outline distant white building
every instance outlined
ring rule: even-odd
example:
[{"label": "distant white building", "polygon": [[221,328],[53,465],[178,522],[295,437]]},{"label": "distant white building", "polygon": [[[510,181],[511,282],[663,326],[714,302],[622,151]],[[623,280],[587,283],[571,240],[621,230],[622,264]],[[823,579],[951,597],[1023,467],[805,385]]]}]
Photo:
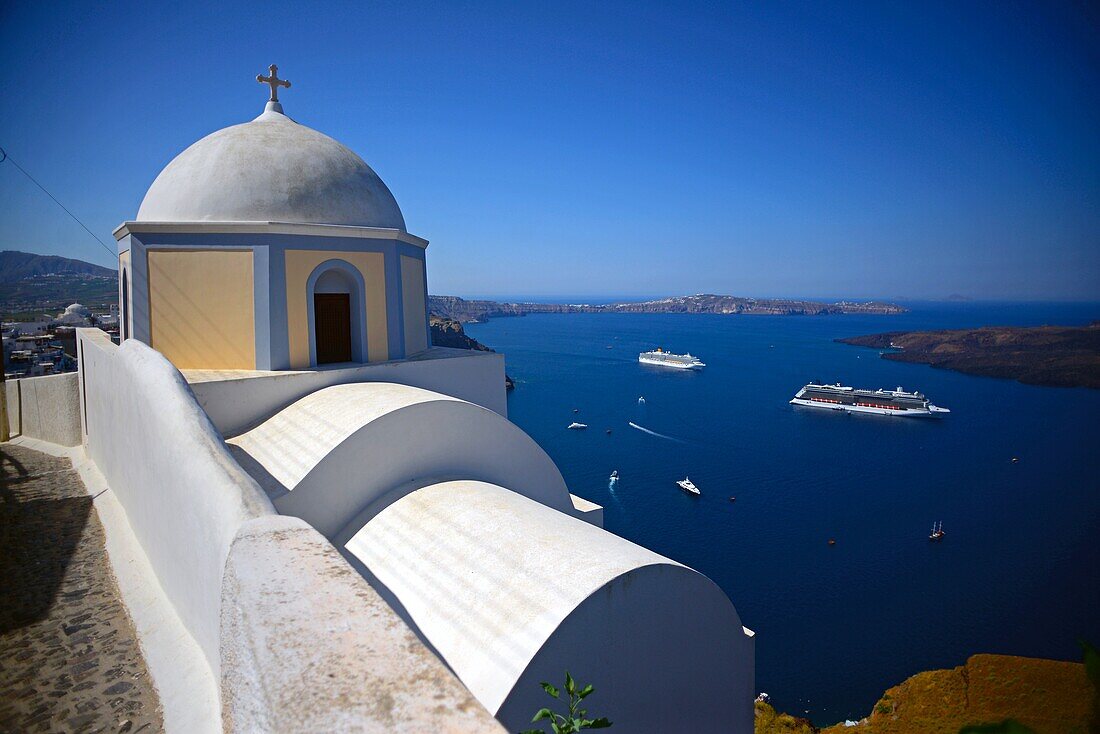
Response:
[{"label": "distant white building", "polygon": [[60,324],[71,326],[85,326],[90,323],[89,318],[92,315],[90,309],[78,303],[74,303],[66,307],[65,311],[58,315],[55,321]]},{"label": "distant white building", "polygon": [[[368,655],[391,631],[360,639],[333,620],[323,603],[293,606],[303,592],[275,594],[297,566],[311,568],[318,554],[294,556],[284,542],[303,527],[324,537],[491,715],[512,731],[528,728],[534,711],[551,704],[539,681],[561,681],[566,670],[598,690],[589,707],[624,732],[749,732],[753,729],[754,642],[727,596],[704,575],[602,529],[602,508],[572,494],[549,456],[508,419],[502,355],[430,347],[426,296],[426,240],[409,233],[397,202],[379,176],[352,150],[288,117],[276,97],[273,66],[272,98],[257,119],[211,133],[175,157],[152,183],[135,219],[118,227],[122,346],[115,347],[97,330],[80,330],[81,441],[121,502],[166,595],[193,637],[217,686],[224,727],[280,729],[278,707],[314,691],[311,675],[339,655]],[[418,731],[419,717],[460,715],[426,695],[402,706],[390,731]],[[374,674],[399,681],[427,670],[414,644],[403,643]],[[335,701],[309,710],[326,729],[365,728],[358,716],[382,716]],[[315,684],[338,691],[348,662]],[[240,556],[257,536],[270,539],[264,555]],[[295,649],[314,613],[323,630]],[[358,697],[374,695],[354,674],[347,683]],[[242,619],[267,628],[300,630],[267,637]],[[87,310],[74,303],[60,319],[86,318]],[[267,605],[263,617],[248,617],[253,604]],[[357,618],[356,601],[336,617]],[[285,688],[267,679],[286,674]],[[250,593],[250,579],[268,579]]]}]

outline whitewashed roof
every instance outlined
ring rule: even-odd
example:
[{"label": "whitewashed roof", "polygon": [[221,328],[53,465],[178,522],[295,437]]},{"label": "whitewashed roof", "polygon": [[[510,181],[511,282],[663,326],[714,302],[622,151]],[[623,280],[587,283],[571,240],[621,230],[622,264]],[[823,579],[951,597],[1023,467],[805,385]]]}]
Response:
[{"label": "whitewashed roof", "polygon": [[231,126],[208,135],[184,150],[164,168],[150,187],[139,209],[137,220],[152,222],[256,222],[260,221],[295,222],[395,229],[405,231],[405,223],[398,204],[384,182],[357,154],[335,140],[292,119],[270,107],[252,122]]}]

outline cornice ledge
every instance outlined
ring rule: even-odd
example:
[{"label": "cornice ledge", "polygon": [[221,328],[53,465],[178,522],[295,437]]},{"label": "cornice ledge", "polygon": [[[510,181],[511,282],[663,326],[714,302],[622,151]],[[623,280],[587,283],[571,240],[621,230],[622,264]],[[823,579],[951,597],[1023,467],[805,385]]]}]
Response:
[{"label": "cornice ledge", "polygon": [[146,221],[127,221],[120,224],[112,233],[117,241],[131,234],[227,234],[246,233],[329,236],[370,239],[393,239],[425,249],[429,244],[427,240],[395,228],[382,228],[295,222],[241,221],[224,222],[216,221],[167,222]]}]

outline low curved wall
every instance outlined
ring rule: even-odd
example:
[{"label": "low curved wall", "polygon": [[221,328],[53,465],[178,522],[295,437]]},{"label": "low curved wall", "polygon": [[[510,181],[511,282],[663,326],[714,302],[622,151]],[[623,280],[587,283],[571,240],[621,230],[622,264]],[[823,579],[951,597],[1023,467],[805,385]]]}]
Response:
[{"label": "low curved wall", "polygon": [[275,516],[246,521],[232,547],[224,574],[222,616],[222,702],[224,730],[248,732],[431,732],[441,734],[502,734],[506,732],[432,653],[419,642],[413,632],[326,539],[298,518]]},{"label": "low curved wall", "polygon": [[683,567],[664,563],[641,567],[616,577],[592,593],[570,613],[538,651],[495,714],[507,727],[519,730],[532,714],[549,703],[540,681],[560,682],[567,669],[581,685],[594,684],[597,692],[585,702],[593,715],[610,717],[617,729],[630,732],[682,732],[724,734],[753,732],[754,664],[754,634],[740,626],[727,597],[709,578]]},{"label": "low curved wall", "polygon": [[197,399],[224,437],[238,435],[264,422],[271,416],[309,394],[333,385],[356,382],[391,382],[415,386],[457,397],[486,407],[507,417],[504,358],[502,354],[441,347],[433,347],[409,359],[344,367],[291,371],[245,372],[206,370],[187,370],[185,374]]},{"label": "low curved wall", "polygon": [[568,514],[578,514],[559,470],[545,452],[523,431],[493,411],[465,401],[418,388],[390,383],[355,383],[328,387],[301,399],[251,431],[227,440],[239,462],[263,485],[281,513],[303,518],[330,540],[342,537],[341,530],[354,521],[353,532],[386,504],[421,486],[455,478],[477,479],[506,486],[541,503]]},{"label": "low curved wall", "polygon": [[495,720],[424,646],[386,603],[322,536],[297,518],[278,516],[260,486],[236,463],[174,365],[141,342],[129,339],[119,348],[99,329],[79,329],[80,407],[87,453],[113,490],[168,599],[206,657],[213,679],[220,682],[222,732],[349,731],[503,732]]},{"label": "low curved wall", "polygon": [[160,354],[137,340],[128,340],[120,347],[113,344],[104,332],[94,329],[78,329],[82,424],[86,450],[125,509],[130,524],[169,600],[203,651],[216,678],[219,670],[219,619],[222,574],[229,549],[242,521],[276,513],[270,502],[256,484],[231,457],[213,425],[195,401],[180,373]]},{"label": "low curved wall", "polygon": [[751,732],[753,724],[754,642],[728,598],[707,577],[644,548],[504,488],[480,481],[453,481],[420,488],[399,499],[370,519],[344,546],[353,563],[443,659],[482,703],[512,730],[525,728],[533,713],[549,703],[538,682],[560,680],[566,670],[597,689],[590,708],[628,732]]},{"label": "low curved wall", "polygon": [[5,385],[7,414],[10,434],[34,438],[67,447],[79,445],[81,441],[77,372],[56,375],[8,380]]},{"label": "low curved wall", "polygon": [[261,488],[236,463],[178,371],[162,355],[132,339],[119,348],[99,329],[78,330],[84,447],[125,510],[129,524],[177,615],[200,647],[220,690],[222,731],[418,731],[503,733],[502,729],[325,538],[298,519],[278,516]]}]

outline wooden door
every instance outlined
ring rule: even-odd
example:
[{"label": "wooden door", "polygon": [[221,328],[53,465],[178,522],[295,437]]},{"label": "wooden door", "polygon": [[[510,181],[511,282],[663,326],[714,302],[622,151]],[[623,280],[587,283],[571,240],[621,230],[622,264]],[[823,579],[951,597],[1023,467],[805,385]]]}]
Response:
[{"label": "wooden door", "polygon": [[317,364],[348,362],[352,361],[351,337],[350,294],[319,293],[314,295],[314,308],[316,355]]}]

